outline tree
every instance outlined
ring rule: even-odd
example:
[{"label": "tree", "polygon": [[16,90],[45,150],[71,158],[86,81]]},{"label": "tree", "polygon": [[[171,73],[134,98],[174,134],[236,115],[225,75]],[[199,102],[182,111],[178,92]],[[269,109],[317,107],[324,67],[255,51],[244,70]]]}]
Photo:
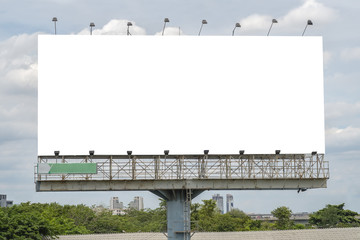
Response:
[{"label": "tree", "polygon": [[215,215],[221,214],[217,211],[216,202],[213,200],[203,200],[203,203],[200,208],[198,214],[199,220],[198,225],[201,231],[214,231],[216,223],[215,219]]},{"label": "tree", "polygon": [[275,222],[275,227],[282,230],[291,228],[294,224],[290,219],[292,212],[288,207],[283,206],[277,208],[271,212],[274,216],[275,217],[278,219],[276,223]]},{"label": "tree", "polygon": [[317,226],[321,228],[342,227],[356,227],[360,226],[360,220],[354,217],[359,214],[358,213],[350,210],[344,210],[344,203],[343,203],[339,205],[329,205],[331,204],[326,205],[326,207],[310,215],[309,223]]}]

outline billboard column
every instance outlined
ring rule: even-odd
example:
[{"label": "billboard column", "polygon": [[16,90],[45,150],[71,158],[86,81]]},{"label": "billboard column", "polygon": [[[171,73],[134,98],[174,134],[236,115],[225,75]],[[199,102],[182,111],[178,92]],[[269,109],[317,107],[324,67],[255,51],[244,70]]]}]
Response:
[{"label": "billboard column", "polygon": [[191,236],[190,208],[191,204],[191,197],[194,198],[204,191],[202,190],[196,190],[185,189],[181,190],[162,190],[150,191],[153,193],[162,198],[166,200],[167,212],[167,234],[168,240],[182,240],[186,239],[190,240]]}]

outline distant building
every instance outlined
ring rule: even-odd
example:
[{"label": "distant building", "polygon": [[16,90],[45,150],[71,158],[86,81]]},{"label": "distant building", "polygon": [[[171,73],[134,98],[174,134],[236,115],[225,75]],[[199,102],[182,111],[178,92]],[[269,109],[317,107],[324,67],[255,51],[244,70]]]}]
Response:
[{"label": "distant building", "polygon": [[223,200],[223,196],[220,196],[220,194],[216,194],[212,196],[212,201],[213,199],[216,203],[216,205],[222,215],[224,212],[224,207]]},{"label": "distant building", "polygon": [[135,198],[134,196],[134,200],[129,203],[129,208],[133,208],[137,210],[143,210],[144,208],[143,197],[136,196]]},{"label": "distant building", "polygon": [[117,197],[111,197],[110,202],[110,210],[121,209],[123,209],[123,202],[119,202],[119,198]]},{"label": "distant building", "polygon": [[112,211],[112,215],[124,215],[127,213],[122,209],[113,209]]},{"label": "distant building", "polygon": [[13,206],[13,201],[7,200],[7,195],[1,194],[0,194],[0,207],[9,207]]},{"label": "distant building", "polygon": [[227,213],[233,210],[234,206],[233,201],[233,195],[229,194],[226,194],[226,211]]}]

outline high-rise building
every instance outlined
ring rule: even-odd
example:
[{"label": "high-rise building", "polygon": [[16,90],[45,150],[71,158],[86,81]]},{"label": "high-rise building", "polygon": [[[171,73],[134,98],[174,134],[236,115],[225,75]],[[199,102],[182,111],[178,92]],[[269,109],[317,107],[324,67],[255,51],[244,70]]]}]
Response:
[{"label": "high-rise building", "polygon": [[234,207],[233,200],[233,195],[229,194],[226,194],[226,211],[227,213],[231,211]]},{"label": "high-rise building", "polygon": [[11,207],[13,205],[13,201],[11,201],[7,200],[7,195],[1,194],[0,195],[0,207]]},{"label": "high-rise building", "polygon": [[110,208],[111,210],[118,209],[123,209],[123,202],[119,202],[119,198],[117,197],[111,197],[110,202]]},{"label": "high-rise building", "polygon": [[223,198],[224,197],[219,195],[221,194],[216,194],[212,196],[212,201],[213,199],[216,203],[216,205],[222,215],[224,212]]},{"label": "high-rise building", "polygon": [[143,197],[136,196],[135,198],[134,196],[134,200],[129,203],[129,208],[133,208],[137,210],[143,210],[144,208]]}]

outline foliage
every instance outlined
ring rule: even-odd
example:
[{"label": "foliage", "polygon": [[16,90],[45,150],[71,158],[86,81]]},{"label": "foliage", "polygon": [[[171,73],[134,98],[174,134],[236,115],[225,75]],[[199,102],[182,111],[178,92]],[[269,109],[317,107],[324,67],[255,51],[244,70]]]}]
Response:
[{"label": "foliage", "polygon": [[342,227],[359,227],[360,225],[360,220],[354,217],[359,214],[355,212],[350,210],[345,210],[344,207],[345,203],[343,203],[339,205],[326,205],[326,207],[310,215],[309,223],[317,226],[321,228]]},{"label": "foliage", "polygon": [[294,223],[290,219],[292,212],[288,207],[283,206],[277,208],[271,212],[274,216],[275,217],[278,219],[275,224],[275,227],[278,229],[284,230],[285,229],[290,229],[293,227]]},{"label": "foliage", "polygon": [[[132,209],[127,210],[125,215],[118,216],[105,209],[101,210],[95,210],[84,205],[62,205],[55,203],[46,204],[36,203],[22,203],[9,208],[0,208],[0,240],[17,239],[41,239],[45,236],[50,237],[69,234],[106,233],[137,232],[157,232],[166,231],[166,202],[162,200],[157,209],[147,209],[139,211]],[[215,201],[211,200],[203,200],[202,204],[196,203],[191,205],[191,213],[192,229],[198,231],[249,231],[283,229],[302,229],[306,227],[301,224],[295,224],[290,220],[291,210],[286,207],[279,207],[272,211],[273,215],[279,219],[276,223],[270,223],[265,221],[253,220],[242,211],[235,209],[225,214],[220,214],[217,210]],[[354,217],[358,214],[352,211],[343,209],[344,204],[338,205],[329,205],[310,216],[310,223],[322,227],[339,227],[360,226],[360,221]]]}]

